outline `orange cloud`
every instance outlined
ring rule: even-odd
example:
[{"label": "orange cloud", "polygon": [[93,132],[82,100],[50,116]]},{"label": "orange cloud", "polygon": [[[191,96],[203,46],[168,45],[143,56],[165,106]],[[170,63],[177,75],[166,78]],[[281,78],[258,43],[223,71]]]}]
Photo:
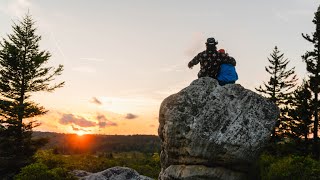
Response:
[{"label": "orange cloud", "polygon": [[138,117],[137,115],[130,113],[126,113],[128,114],[124,117],[127,119],[134,119]]},{"label": "orange cloud", "polygon": [[117,126],[117,123],[113,122],[109,120],[103,115],[101,115],[101,114],[96,117],[97,118],[99,122],[98,124],[99,128],[104,128],[108,126]]},{"label": "orange cloud", "polygon": [[93,97],[91,101],[93,103],[98,105],[102,105],[102,102],[95,97]]},{"label": "orange cloud", "polygon": [[74,114],[62,114],[64,115],[60,118],[59,123],[63,125],[73,124],[77,125],[81,127],[92,127],[97,125],[97,123],[95,122],[90,121],[82,117],[78,117],[73,115]]}]

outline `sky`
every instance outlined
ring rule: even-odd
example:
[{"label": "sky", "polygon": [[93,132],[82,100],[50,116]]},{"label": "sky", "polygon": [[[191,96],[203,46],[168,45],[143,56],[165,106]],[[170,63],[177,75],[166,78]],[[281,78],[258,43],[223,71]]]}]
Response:
[{"label": "sky", "polygon": [[7,34],[12,33],[12,25],[20,19],[29,11],[35,21],[38,29],[37,34],[41,35],[40,49],[49,51],[52,56],[48,65],[56,67],[60,64],[64,65],[64,73],[57,78],[55,82],[66,81],[65,86],[51,93],[41,92],[33,94],[32,99],[49,110],[48,114],[34,118],[42,124],[35,130],[65,133],[120,134],[126,135],[135,134],[153,134],[157,136],[159,107],[163,99],[189,85],[197,76],[199,65],[190,70],[186,64],[200,52],[205,49],[205,42],[208,37],[214,37],[219,43],[217,48],[223,48],[238,62],[236,67],[239,77],[237,83],[248,89],[253,90],[269,78],[264,67],[268,65],[268,58],[275,46],[290,60],[289,67],[295,67],[297,76],[301,80],[307,76],[306,69],[301,57],[306,51],[312,49],[312,45],[302,38],[301,33],[314,33],[315,27],[312,20],[319,5],[316,0],[240,0],[203,0],[199,1],[183,0],[172,1],[168,0],[157,1],[143,0],[120,0],[116,1],[106,0],[0,0],[0,36],[5,38]]}]

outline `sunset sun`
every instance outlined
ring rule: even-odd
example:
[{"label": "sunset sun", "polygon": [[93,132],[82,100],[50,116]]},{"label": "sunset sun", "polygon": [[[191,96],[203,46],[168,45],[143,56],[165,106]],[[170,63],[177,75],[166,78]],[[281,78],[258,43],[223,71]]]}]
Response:
[{"label": "sunset sun", "polygon": [[85,133],[82,131],[78,131],[75,133],[79,136],[83,136]]}]

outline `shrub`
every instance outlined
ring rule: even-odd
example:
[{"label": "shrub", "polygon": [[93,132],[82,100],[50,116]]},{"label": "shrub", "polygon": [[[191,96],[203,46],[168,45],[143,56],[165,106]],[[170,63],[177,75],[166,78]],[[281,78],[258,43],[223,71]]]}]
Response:
[{"label": "shrub", "polygon": [[48,167],[41,163],[36,163],[29,165],[23,168],[22,169],[20,173],[16,176],[15,177],[16,180],[24,180],[31,179],[36,180],[47,179],[51,179],[54,177],[50,177],[48,176],[52,176],[47,173],[48,169]]},{"label": "shrub", "polygon": [[291,155],[283,157],[276,157],[271,155],[263,154],[260,159],[260,175],[262,180],[292,180],[296,179],[303,180],[314,180],[319,179],[320,169],[320,162],[314,160],[308,156],[307,157]]},{"label": "shrub", "polygon": [[[93,173],[105,170],[106,169],[117,166],[122,166],[131,168],[136,170],[139,174],[154,178],[157,178],[161,168],[160,165],[160,157],[158,153],[150,154],[141,153],[137,152],[132,152],[112,153],[112,157],[108,158],[103,156],[98,156],[86,154],[80,155],[67,155],[55,154],[53,150],[39,150],[34,156],[35,163],[29,166],[25,167],[17,177],[16,175],[16,179],[29,179],[24,177],[29,177],[30,180],[45,179],[45,180],[58,179],[64,176],[63,180],[64,178],[69,176],[67,171],[82,170]],[[38,174],[41,178],[30,176],[33,174]]]},{"label": "shrub", "polygon": [[34,158],[36,162],[41,163],[45,165],[50,169],[52,169],[56,167],[61,167],[65,164],[64,163],[63,159],[59,156],[55,154],[54,155],[54,150],[40,150],[36,152],[36,154],[32,157]]},{"label": "shrub", "polygon": [[48,180],[70,180],[77,179],[74,177],[65,170],[66,169],[60,168],[56,168],[50,169],[45,165],[41,163],[33,163],[35,164],[31,164],[23,168],[19,174],[15,176],[14,180]]}]

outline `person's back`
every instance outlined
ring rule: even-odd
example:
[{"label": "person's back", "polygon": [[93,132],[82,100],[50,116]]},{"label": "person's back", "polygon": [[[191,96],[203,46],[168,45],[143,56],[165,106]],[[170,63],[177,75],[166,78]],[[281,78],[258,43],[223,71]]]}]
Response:
[{"label": "person's back", "polygon": [[188,67],[191,68],[199,63],[200,63],[200,70],[198,74],[198,78],[203,77],[211,77],[216,79],[216,77],[218,73],[221,61],[220,55],[217,51],[216,44],[217,46],[218,42],[216,42],[214,38],[208,38],[206,44],[206,50],[200,53],[195,57],[188,63]]},{"label": "person's back", "polygon": [[236,80],[238,80],[238,76],[235,68],[236,64],[236,62],[233,57],[227,56],[229,55],[225,53],[224,49],[220,49],[219,52],[220,53],[222,57],[222,61],[221,63],[219,72],[217,76],[217,80],[218,80],[220,85],[231,84],[235,83]]}]

